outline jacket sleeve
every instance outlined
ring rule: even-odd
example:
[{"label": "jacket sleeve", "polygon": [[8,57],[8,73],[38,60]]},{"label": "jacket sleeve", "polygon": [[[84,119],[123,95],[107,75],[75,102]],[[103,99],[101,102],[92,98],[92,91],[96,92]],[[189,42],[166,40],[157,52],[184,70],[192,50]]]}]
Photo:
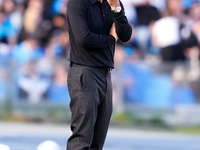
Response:
[{"label": "jacket sleeve", "polygon": [[128,20],[126,16],[125,15],[124,7],[123,6],[120,0],[120,4],[122,8],[122,9],[120,13],[116,13],[112,12],[113,14],[113,19],[115,23],[116,31],[117,34],[119,39],[123,42],[128,42],[126,41],[130,40],[132,33],[132,28],[130,24],[129,25]]},{"label": "jacket sleeve", "polygon": [[112,35],[108,35],[98,34],[92,33],[88,27],[86,20],[87,12],[86,7],[83,1],[79,0],[81,1],[72,1],[68,2],[67,7],[67,20],[72,31],[73,35],[76,40],[77,43],[82,46],[86,48],[105,48],[109,47],[115,43],[115,39]]}]

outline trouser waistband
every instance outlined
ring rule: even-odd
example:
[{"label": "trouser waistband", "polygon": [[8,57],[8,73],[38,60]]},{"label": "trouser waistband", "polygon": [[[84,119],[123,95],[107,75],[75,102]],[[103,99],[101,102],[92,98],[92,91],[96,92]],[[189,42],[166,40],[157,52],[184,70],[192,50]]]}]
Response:
[{"label": "trouser waistband", "polygon": [[81,65],[76,63],[70,62],[70,67],[89,67],[97,69],[104,69],[108,72],[111,72],[112,70],[112,68],[108,67],[101,67],[89,66]]}]

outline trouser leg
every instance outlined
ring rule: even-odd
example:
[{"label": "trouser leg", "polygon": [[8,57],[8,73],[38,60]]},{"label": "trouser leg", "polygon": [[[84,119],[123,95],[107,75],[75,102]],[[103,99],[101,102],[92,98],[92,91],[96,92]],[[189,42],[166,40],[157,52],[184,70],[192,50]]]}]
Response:
[{"label": "trouser leg", "polygon": [[[71,99],[70,108],[72,113],[71,124],[71,129],[73,133],[71,137],[69,138],[67,146],[67,150],[90,150],[91,143],[93,143],[91,149],[100,150],[102,149],[105,139],[112,110],[112,100],[105,102],[104,100],[108,99],[112,99],[111,86],[110,79],[105,78],[104,74],[102,75],[97,72],[88,70],[81,68],[71,68],[69,72],[68,79],[68,86]],[[109,88],[107,88],[108,84],[109,82]]]},{"label": "trouser leg", "polygon": [[102,150],[104,142],[105,142],[106,137],[109,124],[111,115],[112,113],[112,89],[111,78],[109,74],[108,74],[106,78],[107,86],[106,94],[105,98],[102,102],[100,106],[98,108],[98,114],[96,122],[94,129],[94,134],[92,143],[91,148],[90,150]]}]

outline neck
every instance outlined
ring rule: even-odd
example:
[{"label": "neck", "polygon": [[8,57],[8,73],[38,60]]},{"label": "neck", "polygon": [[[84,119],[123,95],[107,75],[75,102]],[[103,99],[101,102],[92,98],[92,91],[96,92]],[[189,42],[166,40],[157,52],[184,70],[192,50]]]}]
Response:
[{"label": "neck", "polygon": [[97,0],[102,3],[104,1],[102,0]]}]

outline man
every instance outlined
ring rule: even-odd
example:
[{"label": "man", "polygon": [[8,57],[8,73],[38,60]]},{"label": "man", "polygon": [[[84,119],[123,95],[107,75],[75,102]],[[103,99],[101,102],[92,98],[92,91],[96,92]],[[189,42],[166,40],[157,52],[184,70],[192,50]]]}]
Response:
[{"label": "man", "polygon": [[68,76],[68,87],[71,99],[70,106],[72,115],[71,122],[71,129],[73,133],[68,140],[67,146],[67,150],[102,150],[106,136],[112,111],[112,98],[111,69],[114,68],[114,63],[113,59],[114,55],[115,43],[119,38],[123,43],[130,39],[132,33],[132,29],[127,20],[122,3],[118,0],[69,0],[67,6],[67,15],[68,29],[71,47],[70,56],[71,67]]}]

